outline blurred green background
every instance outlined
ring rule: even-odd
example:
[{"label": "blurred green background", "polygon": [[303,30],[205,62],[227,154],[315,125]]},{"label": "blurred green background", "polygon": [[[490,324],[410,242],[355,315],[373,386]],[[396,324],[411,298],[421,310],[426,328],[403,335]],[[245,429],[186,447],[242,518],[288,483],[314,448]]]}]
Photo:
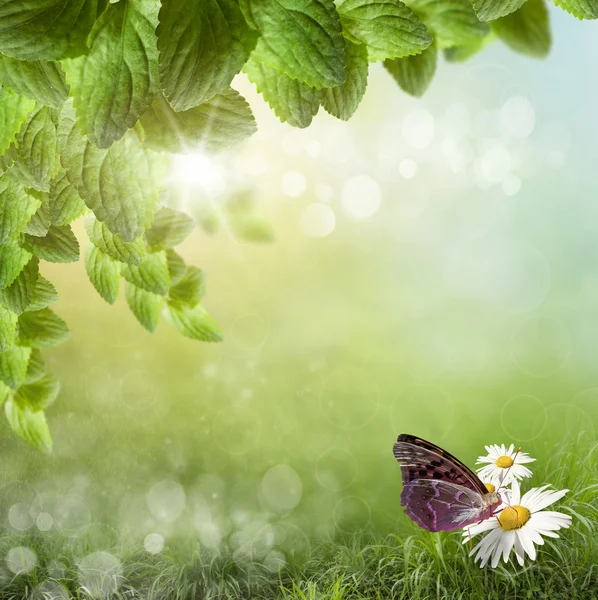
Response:
[{"label": "blurred green background", "polygon": [[48,414],[54,441],[54,455],[45,458],[16,440],[4,424],[0,430],[0,497],[3,525],[21,532],[32,528],[69,535],[98,524],[154,550],[172,536],[190,536],[209,549],[228,543],[242,556],[245,540],[257,540],[272,561],[312,540],[370,528],[384,534],[411,528],[399,507],[400,473],[390,450],[399,432],[415,433],[445,447],[472,466],[486,443],[515,443],[541,460],[582,431],[592,436],[598,417],[598,257],[598,205],[595,198],[596,78],[591,76],[598,58],[598,26],[553,10],[554,48],[548,60],[540,62],[518,56],[496,43],[464,65],[442,64],[430,91],[421,101],[406,97],[379,65],[371,67],[367,96],[351,123],[338,122],[322,112],[307,131],[279,124],[245,80],[235,86],[252,101],[260,132],[241,149],[200,163],[207,182],[203,194],[191,194],[187,209],[200,213],[206,203],[216,207],[237,184],[256,189],[256,213],[271,223],[277,236],[273,244],[241,243],[224,227],[212,236],[198,228],[180,249],[187,262],[204,268],[208,276],[207,307],[224,330],[225,342],[212,346],[183,339],[164,322],[152,336],[137,325],[122,295],[114,307],[106,305],[88,282],[83,265],[44,265],[44,272],[61,294],[56,309],[73,330],[69,342],[45,354],[49,368],[62,380],[62,393]]}]

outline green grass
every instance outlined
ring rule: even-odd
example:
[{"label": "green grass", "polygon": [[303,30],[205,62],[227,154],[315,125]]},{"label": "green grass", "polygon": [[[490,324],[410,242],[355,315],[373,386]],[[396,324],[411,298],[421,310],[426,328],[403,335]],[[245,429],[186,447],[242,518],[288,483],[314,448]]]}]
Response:
[{"label": "green grass", "polygon": [[[25,546],[34,549],[38,557],[38,568],[26,575],[12,575],[4,564],[0,567],[0,600],[17,600],[30,597],[45,598],[31,594],[37,585],[49,579],[59,582],[75,598],[89,598],[80,581],[76,557],[98,549],[107,550],[119,559],[123,569],[118,589],[110,598],[149,600],[231,600],[235,599],[310,600],[422,600],[426,599],[489,600],[540,598],[593,600],[598,597],[598,445],[590,445],[580,437],[554,454],[548,464],[538,468],[543,481],[550,481],[556,488],[569,487],[571,491],[555,508],[573,515],[573,526],[557,540],[548,539],[539,550],[537,561],[520,568],[513,561],[494,569],[478,567],[468,555],[468,544],[462,545],[459,533],[431,534],[415,528],[409,533],[396,532],[383,536],[367,532],[314,543],[308,555],[287,555],[287,566],[277,572],[269,571],[259,560],[235,561],[226,548],[218,552],[202,550],[192,536],[169,539],[163,553],[153,556],[120,540],[107,547],[102,538],[63,538],[54,533],[20,534],[4,532],[0,540],[0,554],[5,557],[10,547]],[[51,560],[63,562],[65,573],[51,575]]]}]

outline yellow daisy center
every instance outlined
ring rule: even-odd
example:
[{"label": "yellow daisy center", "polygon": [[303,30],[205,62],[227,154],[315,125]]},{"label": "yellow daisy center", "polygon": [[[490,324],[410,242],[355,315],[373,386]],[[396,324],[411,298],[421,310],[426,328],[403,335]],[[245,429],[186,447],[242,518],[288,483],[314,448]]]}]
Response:
[{"label": "yellow daisy center", "polygon": [[497,458],[495,463],[497,467],[503,468],[507,468],[511,467],[514,463],[514,461],[511,457],[507,456],[499,456],[501,457]]},{"label": "yellow daisy center", "polygon": [[528,522],[531,516],[530,512],[526,507],[519,505],[513,505],[502,510],[498,518],[499,525],[503,530],[507,531],[521,528]]},{"label": "yellow daisy center", "polygon": [[489,494],[495,492],[496,488],[495,487],[492,483],[486,483],[484,484]]}]

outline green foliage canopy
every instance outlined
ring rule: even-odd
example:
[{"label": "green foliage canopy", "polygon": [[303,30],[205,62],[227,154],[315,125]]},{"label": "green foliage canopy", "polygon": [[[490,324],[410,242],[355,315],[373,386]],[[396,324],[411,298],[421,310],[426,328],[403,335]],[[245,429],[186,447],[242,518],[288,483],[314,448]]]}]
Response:
[{"label": "green foliage canopy", "polygon": [[[88,240],[84,262],[91,283],[106,302],[115,303],[124,278],[127,303],[140,325],[153,332],[161,314],[182,335],[202,341],[220,341],[222,332],[202,304],[206,280],[200,268],[187,266],[174,249],[195,227],[192,218],[167,205],[163,166],[169,154],[198,148],[208,151],[223,149],[251,135],[257,129],[249,104],[231,86],[234,76],[243,71],[283,123],[307,128],[321,106],[336,118],[347,120],[355,113],[366,91],[369,63],[380,61],[405,92],[420,97],[432,82],[440,50],[451,60],[462,60],[497,38],[520,53],[540,58],[548,53],[551,41],[546,0],[306,0],[0,0],[0,396],[10,428],[24,441],[45,452],[52,448],[44,410],[59,394],[59,382],[46,371],[40,350],[61,342],[69,335],[66,323],[49,307],[58,299],[55,288],[41,273],[44,261],[63,263],[78,261],[81,249],[70,224],[84,215]],[[243,200],[224,209],[233,231],[246,240],[268,241],[273,236],[269,227],[237,207],[248,204]],[[556,4],[580,19],[598,19],[596,0],[555,0]],[[193,215],[208,231],[216,227],[217,216]]]}]

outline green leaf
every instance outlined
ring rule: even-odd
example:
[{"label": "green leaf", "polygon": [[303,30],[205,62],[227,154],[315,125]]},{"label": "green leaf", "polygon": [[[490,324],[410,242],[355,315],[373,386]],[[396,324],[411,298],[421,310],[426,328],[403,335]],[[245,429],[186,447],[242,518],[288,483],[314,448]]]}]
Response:
[{"label": "green leaf", "polygon": [[79,195],[75,186],[69,182],[65,171],[61,169],[51,183],[50,190],[48,197],[48,206],[52,224],[59,226],[63,226],[69,224],[81,216],[88,210],[85,204]]},{"label": "green leaf", "polygon": [[3,406],[2,405],[8,396],[10,392],[10,388],[1,382],[0,383],[0,406]]},{"label": "green leaf", "polygon": [[15,239],[29,221],[33,215],[40,206],[41,202],[25,192],[21,186],[8,177],[4,176],[0,178],[0,244],[3,244],[10,240]]},{"label": "green leaf", "polygon": [[24,381],[27,369],[29,358],[31,354],[31,348],[22,346],[13,345],[9,348],[0,354],[0,380],[13,389],[17,389]]},{"label": "green leaf", "polygon": [[292,79],[288,76],[252,59],[245,65],[244,70],[251,82],[255,84],[257,90],[272,109],[281,122],[285,122],[294,127],[305,128],[311,124],[313,118],[318,112],[323,96],[323,92],[296,79]]},{"label": "green leaf", "polygon": [[162,96],[157,96],[151,106],[142,116],[140,120],[145,135],[144,143],[147,147],[160,151],[182,153],[191,150],[204,149],[208,151],[216,151],[240,142],[253,134],[256,130],[255,120],[247,102],[240,94],[230,87],[207,102],[191,109],[176,113]]},{"label": "green leaf", "polygon": [[122,276],[129,282],[147,291],[161,295],[166,295],[171,284],[165,252],[156,252],[146,256],[139,266],[127,264],[122,264]]},{"label": "green leaf", "polygon": [[26,310],[29,311],[38,311],[49,306],[58,300],[58,295],[53,284],[43,277],[42,276],[38,276],[31,302]]},{"label": "green leaf", "polygon": [[23,233],[38,237],[44,237],[47,233],[52,223],[49,202],[46,193],[33,190],[28,190],[32,195],[35,194],[34,197],[41,201],[40,206],[23,229]]},{"label": "green leaf", "polygon": [[106,5],[100,0],[1,0],[0,5],[0,53],[22,60],[56,60],[83,53],[86,49],[85,41],[99,12]]},{"label": "green leaf", "polygon": [[85,55],[63,62],[81,129],[98,148],[107,148],[133,127],[147,106],[151,103],[157,80],[158,53],[155,32],[157,21],[157,3],[146,0],[129,0],[110,4],[95,24],[87,40],[89,51]]},{"label": "green leaf", "polygon": [[252,214],[238,214],[229,216],[229,223],[236,238],[248,242],[271,242],[275,240],[275,235],[273,227],[265,220]]},{"label": "green leaf", "polygon": [[490,21],[509,15],[521,7],[526,0],[473,0],[472,3],[475,11],[480,21]]},{"label": "green leaf", "polygon": [[115,302],[119,291],[121,263],[113,259],[94,246],[89,246],[86,251],[85,258],[85,265],[88,276],[91,282],[102,298],[111,305]]},{"label": "green leaf", "polygon": [[345,79],[345,47],[340,20],[334,4],[333,0],[241,0],[240,5],[250,25],[259,31],[261,36],[252,55],[254,60],[313,87],[320,88],[341,85]]},{"label": "green leaf", "polygon": [[143,237],[141,237],[131,242],[124,242],[119,235],[110,231],[105,224],[97,220],[93,214],[89,213],[85,218],[85,225],[86,231],[91,242],[100,250],[105,254],[117,261],[136,265],[140,265],[146,254]]},{"label": "green leaf", "polygon": [[187,305],[176,302],[169,302],[164,310],[164,314],[171,325],[181,334],[186,337],[200,341],[211,342],[222,341],[221,331],[215,321],[207,312],[203,306],[198,305],[191,309]]},{"label": "green leaf", "polygon": [[506,17],[492,22],[492,29],[501,40],[512,49],[520,53],[536,58],[543,58],[547,56],[551,47],[551,37],[549,21],[549,14],[544,0],[528,0],[518,11]]},{"label": "green leaf", "polygon": [[0,289],[3,289],[12,284],[23,268],[29,261],[32,255],[24,249],[20,247],[18,243],[15,241],[0,245]]},{"label": "green leaf", "polygon": [[186,266],[184,261],[181,256],[171,249],[167,249],[165,253],[166,255],[168,270],[171,282],[171,286],[178,284],[186,274]]},{"label": "green leaf", "polygon": [[473,41],[466,44],[445,49],[444,54],[447,61],[455,63],[464,62],[485,48],[485,47],[496,39],[496,35],[492,32],[484,38],[480,38],[479,40]]},{"label": "green leaf", "polygon": [[194,228],[195,223],[189,216],[182,212],[167,207],[163,207],[156,212],[151,228],[147,230],[145,234],[147,242],[152,251],[161,250],[174,247],[183,242]]},{"label": "green leaf", "polygon": [[4,352],[14,344],[18,318],[16,314],[8,310],[4,306],[0,305],[0,352]]},{"label": "green leaf", "polygon": [[40,237],[24,234],[24,246],[36,256],[49,262],[60,263],[76,262],[79,257],[79,244],[70,226],[67,225],[63,226],[51,226],[45,237]]},{"label": "green leaf", "polygon": [[27,367],[27,371],[25,376],[24,383],[29,384],[38,381],[45,375],[45,364],[43,360],[39,349],[32,349],[32,350]]},{"label": "green leaf", "polygon": [[65,75],[58,63],[51,61],[23,61],[0,55],[0,81],[6,86],[18,94],[34,100],[40,104],[59,109],[68,96],[68,87],[65,80]]},{"label": "green leaf", "polygon": [[345,82],[340,86],[324,90],[322,104],[326,111],[339,119],[348,120],[356,111],[366,91],[368,74],[368,51],[365,45],[357,44],[347,41],[346,46],[347,63],[346,67],[347,77]]},{"label": "green leaf", "polygon": [[20,405],[17,400],[13,398],[9,398],[5,404],[5,413],[10,426],[13,431],[20,439],[39,451],[46,453],[50,453],[52,448],[52,441],[44,412],[40,410],[36,411],[25,405]]},{"label": "green leaf", "polygon": [[19,330],[17,341],[18,343],[36,348],[48,347],[56,345],[67,339],[69,332],[68,327],[64,321],[48,308],[45,308],[41,310],[32,312],[26,312],[19,316],[18,324]]},{"label": "green leaf", "polygon": [[[10,142],[8,149],[0,156],[0,174],[6,173],[14,164],[17,159],[17,151],[14,142]],[[1,131],[0,127],[0,133]]]},{"label": "green leaf", "polygon": [[15,139],[22,125],[26,120],[29,113],[34,109],[35,105],[34,101],[7,90],[0,90],[0,154],[4,153]]},{"label": "green leaf", "polygon": [[60,384],[56,377],[50,374],[47,374],[31,383],[25,384],[18,389],[14,395],[14,399],[19,406],[26,406],[36,411],[45,409],[53,403],[58,395],[60,390]]},{"label": "green leaf", "polygon": [[34,296],[36,286],[39,273],[39,258],[33,257],[25,266],[11,285],[0,291],[0,302],[7,308],[18,315],[25,311],[31,303]]},{"label": "green leaf", "polygon": [[146,329],[151,332],[155,330],[158,323],[162,296],[144,290],[129,282],[127,282],[125,287],[127,304],[141,325]]},{"label": "green leaf", "polygon": [[425,92],[429,86],[435,74],[437,61],[437,50],[434,44],[419,55],[390,61],[388,60],[384,62],[385,67],[402,89],[409,94],[416,97],[421,97]]},{"label": "green leaf", "polygon": [[141,147],[135,132],[130,132],[108,149],[98,149],[80,132],[71,105],[67,102],[61,113],[58,136],[62,163],[70,182],[76,186],[80,196],[100,221],[104,222],[113,233],[118,233],[124,241],[130,242],[141,236],[146,228],[150,226],[154,210],[158,200],[158,185],[155,166],[149,156]]},{"label": "green leaf", "polygon": [[598,19],[598,0],[553,0],[554,4],[574,16],[579,19]]},{"label": "green leaf", "polygon": [[488,25],[479,21],[469,0],[406,0],[406,3],[419,17],[433,34],[437,47],[441,49],[466,44],[484,37],[489,33],[490,29]]},{"label": "green leaf", "polygon": [[198,268],[190,265],[186,270],[185,274],[177,284],[172,286],[169,291],[169,300],[177,304],[183,304],[192,308],[199,304],[205,294],[206,285],[204,272]]},{"label": "green leaf", "polygon": [[160,80],[165,95],[175,111],[185,111],[205,102],[227,87],[246,62],[258,39],[258,34],[248,26],[236,0],[162,0],[157,31],[160,57]]},{"label": "green leaf", "polygon": [[59,165],[56,145],[57,141],[56,128],[52,111],[49,107],[41,106],[30,112],[25,123],[21,128],[16,138],[17,160],[10,172],[12,176],[18,179],[24,186],[33,188],[40,191],[49,191],[51,179],[56,175]]},{"label": "green leaf", "polygon": [[373,62],[386,59],[404,57],[420,53],[432,43],[432,37],[426,27],[410,9],[401,0],[344,0],[338,7],[344,32],[356,43],[366,44],[369,60]]}]

